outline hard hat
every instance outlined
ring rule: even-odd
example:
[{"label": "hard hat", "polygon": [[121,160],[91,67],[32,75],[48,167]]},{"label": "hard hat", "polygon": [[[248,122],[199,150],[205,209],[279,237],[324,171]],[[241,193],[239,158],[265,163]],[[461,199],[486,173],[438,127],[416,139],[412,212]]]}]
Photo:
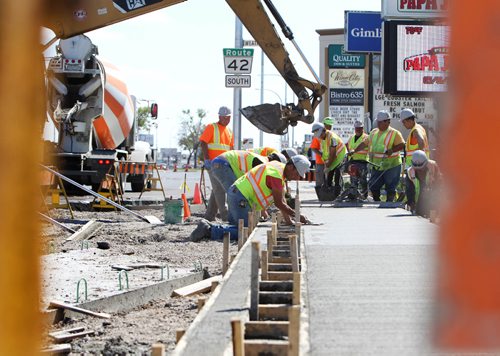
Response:
[{"label": "hard hat", "polygon": [[219,108],[218,115],[221,116],[230,116],[231,114],[231,110],[226,106],[222,106]]},{"label": "hard hat", "polygon": [[312,128],[312,132],[313,132],[315,137],[319,138],[319,137],[325,128],[323,124],[322,123],[314,122]]},{"label": "hard hat", "polygon": [[300,155],[296,155],[291,158],[291,160],[301,178],[305,178],[305,174],[310,171],[310,163],[306,156]]},{"label": "hard hat", "polygon": [[412,161],[412,166],[416,169],[423,168],[427,165],[428,161],[427,155],[426,155],[424,151],[420,150],[418,150],[413,153],[411,163]]},{"label": "hard hat", "polygon": [[286,148],[281,151],[281,152],[284,156],[288,158],[288,159],[298,154],[297,150],[293,148]]},{"label": "hard hat", "polygon": [[272,152],[268,157],[269,161],[278,161],[282,163],[286,163],[287,161],[286,157],[282,154],[278,152]]},{"label": "hard hat", "polygon": [[405,108],[401,110],[400,117],[400,121],[402,121],[406,119],[413,118],[411,117],[415,118],[415,114],[414,113],[411,109],[407,108]]},{"label": "hard hat", "polygon": [[360,128],[364,127],[364,123],[362,121],[358,120],[357,119],[354,123],[354,128]]},{"label": "hard hat", "polygon": [[375,123],[380,121],[389,120],[391,119],[390,113],[386,110],[382,110],[378,112],[375,120],[374,121]]},{"label": "hard hat", "polygon": [[323,119],[323,123],[324,125],[328,125],[332,126],[333,124],[334,123],[332,118],[331,117],[327,117]]}]

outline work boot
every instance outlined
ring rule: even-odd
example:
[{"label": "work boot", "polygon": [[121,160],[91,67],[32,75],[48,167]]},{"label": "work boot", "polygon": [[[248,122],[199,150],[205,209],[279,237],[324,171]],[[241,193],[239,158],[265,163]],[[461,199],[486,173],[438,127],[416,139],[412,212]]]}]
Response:
[{"label": "work boot", "polygon": [[372,192],[372,196],[374,201],[380,201],[380,192]]},{"label": "work boot", "polygon": [[205,219],[201,219],[199,222],[197,227],[193,231],[190,235],[190,240],[194,242],[198,242],[202,240],[204,238],[210,238],[211,234],[211,225],[209,221]]},{"label": "work boot", "polygon": [[386,201],[389,202],[393,202],[395,198],[396,193],[394,192],[389,192],[387,193],[387,197]]}]

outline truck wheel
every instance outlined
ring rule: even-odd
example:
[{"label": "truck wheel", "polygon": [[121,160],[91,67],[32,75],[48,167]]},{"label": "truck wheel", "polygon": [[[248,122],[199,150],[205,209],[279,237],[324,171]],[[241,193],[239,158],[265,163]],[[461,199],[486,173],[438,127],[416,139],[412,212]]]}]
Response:
[{"label": "truck wheel", "polygon": [[131,184],[131,188],[133,192],[142,192],[144,188],[145,185],[144,182],[132,182]]}]

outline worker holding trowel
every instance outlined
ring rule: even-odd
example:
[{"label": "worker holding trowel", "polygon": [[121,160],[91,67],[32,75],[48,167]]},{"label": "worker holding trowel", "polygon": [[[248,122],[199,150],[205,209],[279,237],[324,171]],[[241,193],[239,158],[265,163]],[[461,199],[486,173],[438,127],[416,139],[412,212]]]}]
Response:
[{"label": "worker holding trowel", "polygon": [[400,179],[402,165],[402,161],[400,151],[404,149],[405,143],[401,133],[390,126],[391,115],[386,110],[378,111],[375,121],[377,128],[372,130],[366,140],[355,149],[353,153],[358,153],[368,147],[369,161],[373,164],[372,173],[369,182],[369,187],[374,201],[380,201],[380,195],[381,189],[384,185],[388,196],[386,201],[390,202],[394,201],[396,194],[396,188]]}]

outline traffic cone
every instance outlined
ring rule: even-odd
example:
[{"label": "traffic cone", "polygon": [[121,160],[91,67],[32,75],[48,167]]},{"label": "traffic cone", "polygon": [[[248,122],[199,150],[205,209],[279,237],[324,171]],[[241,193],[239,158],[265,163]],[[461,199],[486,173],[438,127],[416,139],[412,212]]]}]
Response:
[{"label": "traffic cone", "polygon": [[185,220],[191,216],[190,211],[189,205],[187,201],[186,195],[183,193],[182,192],[181,196],[183,203],[183,220]]},{"label": "traffic cone", "polygon": [[192,202],[192,204],[202,204],[201,195],[198,182],[197,184],[196,182],[194,192],[194,196]]}]

